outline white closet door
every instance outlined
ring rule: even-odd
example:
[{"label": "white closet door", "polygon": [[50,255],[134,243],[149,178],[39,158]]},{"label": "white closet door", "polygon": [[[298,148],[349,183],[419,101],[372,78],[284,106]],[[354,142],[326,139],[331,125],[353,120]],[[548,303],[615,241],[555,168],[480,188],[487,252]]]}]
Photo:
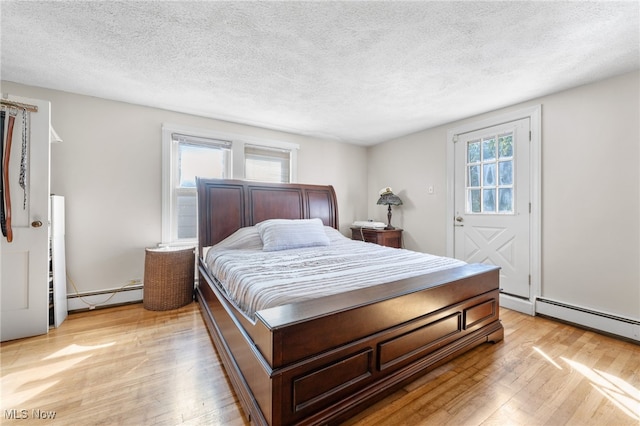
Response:
[{"label": "white closet door", "polygon": [[9,242],[2,236],[0,246],[0,340],[4,341],[47,333],[49,325],[48,274],[48,266],[49,248],[48,237],[50,186],[49,164],[50,154],[50,103],[47,101],[9,96],[8,100],[37,106],[39,111],[30,113],[30,124],[26,187],[26,202],[23,209],[23,191],[19,184],[22,137],[22,113],[18,114],[16,118],[9,166],[13,241]]}]

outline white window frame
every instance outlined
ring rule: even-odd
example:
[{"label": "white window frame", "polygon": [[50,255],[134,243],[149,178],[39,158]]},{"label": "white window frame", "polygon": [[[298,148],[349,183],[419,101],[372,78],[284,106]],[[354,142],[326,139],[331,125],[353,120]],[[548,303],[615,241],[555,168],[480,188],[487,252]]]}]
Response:
[{"label": "white window frame", "polygon": [[288,150],[290,151],[290,182],[297,182],[297,152],[299,148],[299,144],[240,134],[169,123],[163,123],[162,128],[162,221],[161,246],[197,246],[197,238],[189,239],[177,239],[177,230],[173,225],[175,185],[177,161],[177,148],[173,142],[172,134],[177,133],[193,137],[227,141],[231,141],[231,156],[229,176],[233,179],[245,179],[245,160],[244,156],[245,144]]}]

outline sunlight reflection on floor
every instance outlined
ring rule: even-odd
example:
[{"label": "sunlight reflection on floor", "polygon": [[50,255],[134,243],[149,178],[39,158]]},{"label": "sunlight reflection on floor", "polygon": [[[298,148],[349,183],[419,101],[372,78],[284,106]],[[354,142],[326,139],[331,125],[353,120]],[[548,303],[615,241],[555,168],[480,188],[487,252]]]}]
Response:
[{"label": "sunlight reflection on floor", "polygon": [[[640,421],[640,390],[639,390],[624,380],[612,374],[599,370],[591,368],[583,364],[564,357],[559,358],[569,365],[573,370],[578,372],[591,381],[592,386],[628,416],[635,420]],[[562,367],[540,348],[534,346],[531,348],[552,365],[558,369],[562,370]]]},{"label": "sunlight reflection on floor", "polygon": [[87,346],[83,346],[75,344],[72,344],[42,359],[45,360],[52,359],[58,357],[66,356],[94,350],[108,347],[113,346],[115,342],[108,343],[99,345]]},{"label": "sunlight reflection on floor", "polygon": [[85,355],[62,361],[52,363],[48,363],[34,367],[22,370],[16,373],[10,373],[2,378],[3,407],[16,407],[20,405],[58,383],[59,379],[49,379],[55,375],[71,369],[77,364],[92,356],[90,355]]},{"label": "sunlight reflection on floor", "polygon": [[[2,396],[3,394],[2,402],[4,407],[17,407],[35,397],[43,393],[48,389],[60,382],[60,379],[53,377],[59,374],[65,374],[65,372],[72,369],[78,364],[92,356],[89,352],[112,346],[116,343],[114,342],[104,344],[91,346],[84,346],[72,344],[41,359],[42,363],[19,371],[15,373],[10,373],[2,377],[1,382]],[[51,362],[52,359],[67,357],[70,358]]]},{"label": "sunlight reflection on floor", "polygon": [[542,356],[550,363],[557,368],[557,369],[562,370],[562,367],[554,361],[553,361],[551,357],[550,357],[543,351],[537,347],[533,346],[532,348]]},{"label": "sunlight reflection on floor", "polygon": [[611,401],[615,405],[631,418],[640,421],[640,391],[630,384],[623,380],[613,375],[586,366],[578,362],[562,357],[560,358],[593,383],[592,386]]}]

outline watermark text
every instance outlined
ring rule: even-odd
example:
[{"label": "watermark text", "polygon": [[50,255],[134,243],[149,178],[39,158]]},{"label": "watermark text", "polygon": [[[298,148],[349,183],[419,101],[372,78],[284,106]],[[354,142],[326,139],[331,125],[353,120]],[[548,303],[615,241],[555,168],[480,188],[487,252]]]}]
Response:
[{"label": "watermark text", "polygon": [[33,409],[5,409],[3,414],[5,420],[23,420],[30,419],[51,420],[55,419],[56,415],[56,411],[49,410]]}]

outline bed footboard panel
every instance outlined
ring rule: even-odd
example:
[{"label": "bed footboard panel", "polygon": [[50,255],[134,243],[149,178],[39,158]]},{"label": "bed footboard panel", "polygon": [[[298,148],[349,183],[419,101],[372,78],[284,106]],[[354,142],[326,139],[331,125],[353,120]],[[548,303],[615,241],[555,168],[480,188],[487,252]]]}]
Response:
[{"label": "bed footboard panel", "polygon": [[[260,322],[248,330],[246,321],[236,318],[233,308],[207,277],[201,277],[198,293],[199,304],[210,332],[243,408],[254,424],[286,425],[293,424],[331,424],[342,421],[427,371],[485,342],[502,340],[503,328],[499,319],[499,291],[497,283],[498,269],[493,269],[479,274],[474,274],[458,282],[423,289],[403,296],[366,304],[305,321],[297,321],[271,330],[273,353],[265,356],[252,337],[263,333],[267,328]],[[364,325],[337,329],[347,319]],[[269,362],[288,358],[294,361],[274,366]],[[428,293],[439,299],[437,303],[426,302]],[[326,342],[324,347],[316,348],[318,340]],[[377,314],[386,317],[376,320],[370,317]],[[384,324],[384,328],[376,326],[372,332],[371,324]],[[406,311],[418,313],[407,317]],[[347,340],[344,332],[350,329]]]},{"label": "bed footboard panel", "polygon": [[384,331],[289,367],[273,371],[280,377],[281,388],[274,387],[275,399],[281,401],[279,409],[274,407],[274,412],[283,424],[322,424],[343,420],[366,406],[392,392],[403,384],[468,350],[487,341],[489,335],[493,335],[492,340],[499,340],[503,329],[498,317],[499,292],[495,290]]}]

